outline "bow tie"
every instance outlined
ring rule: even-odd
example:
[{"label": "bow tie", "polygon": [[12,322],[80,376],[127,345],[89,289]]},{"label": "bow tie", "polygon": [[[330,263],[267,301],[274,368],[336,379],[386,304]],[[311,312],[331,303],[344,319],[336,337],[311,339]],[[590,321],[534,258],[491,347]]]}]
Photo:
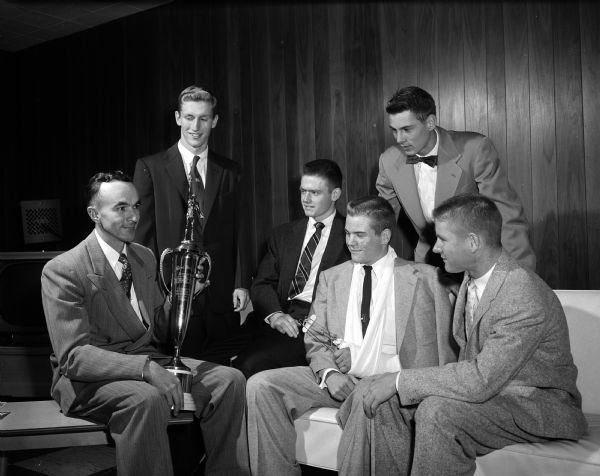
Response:
[{"label": "bow tie", "polygon": [[437,155],[433,155],[429,156],[421,157],[414,155],[412,156],[407,156],[406,163],[409,164],[415,164],[419,162],[422,162],[433,168],[433,167],[437,165],[438,157]]}]

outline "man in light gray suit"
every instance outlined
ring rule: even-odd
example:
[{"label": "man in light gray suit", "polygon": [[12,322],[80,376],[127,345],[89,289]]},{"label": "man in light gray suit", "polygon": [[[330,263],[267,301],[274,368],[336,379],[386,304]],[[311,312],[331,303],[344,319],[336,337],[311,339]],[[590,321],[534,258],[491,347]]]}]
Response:
[{"label": "man in light gray suit", "polygon": [[[397,370],[441,365],[457,360],[451,337],[451,307],[447,288],[441,282],[438,269],[428,265],[409,262],[397,257],[393,249],[388,246],[394,224],[394,213],[388,202],[380,197],[365,197],[348,203],[345,227],[346,243],[351,254],[351,260],[322,272],[309,316],[315,319],[304,336],[310,367],[290,367],[260,372],[250,378],[247,384],[249,446],[252,474],[261,476],[300,475],[300,469],[295,459],[295,434],[293,420],[312,407],[339,407],[338,421],[344,430],[338,452],[339,474],[351,474],[357,470],[364,474],[380,474],[375,449],[386,436],[383,430],[386,421],[368,420],[362,408],[362,395],[374,382],[396,380]],[[397,398],[391,398],[383,404],[400,411]],[[402,414],[410,419],[410,409]]]},{"label": "man in light gray suit", "polygon": [[[395,386],[376,381],[363,400],[366,415],[376,416],[382,402],[397,394],[403,407],[418,405],[415,416],[412,475],[466,475],[475,473],[475,457],[518,442],[541,442],[553,439],[578,439],[586,431],[586,422],[581,410],[581,397],[576,387],[577,370],[572,359],[565,315],[556,294],[534,273],[518,264],[501,246],[502,217],[493,201],[481,195],[465,194],[452,197],[438,206],[433,213],[437,238],[433,251],[440,254],[449,273],[465,272],[454,311],[453,334],[460,347],[459,361],[440,367],[401,370]],[[401,421],[389,435],[392,446],[406,445],[405,440],[409,435]],[[405,465],[406,453],[389,451],[390,471]]]},{"label": "man in light gray suit", "polygon": [[[139,218],[140,203],[136,189],[129,177],[119,171],[94,175],[88,185],[88,213],[95,225],[94,231],[76,247],[53,259],[44,268],[42,275],[42,299],[53,350],[51,357],[53,372],[51,392],[65,414],[89,418],[106,424],[116,445],[117,471],[120,476],[148,475],[169,476],[173,471],[167,435],[167,423],[171,413],[176,415],[182,407],[183,395],[179,379],[159,365],[168,361],[164,346],[169,328],[163,307],[164,301],[156,282],[156,264],[151,250],[132,242]],[[244,377],[239,371],[207,362],[185,359],[194,372],[192,394],[196,407],[195,415],[203,432],[207,456],[206,472],[237,475],[248,474]]]}]

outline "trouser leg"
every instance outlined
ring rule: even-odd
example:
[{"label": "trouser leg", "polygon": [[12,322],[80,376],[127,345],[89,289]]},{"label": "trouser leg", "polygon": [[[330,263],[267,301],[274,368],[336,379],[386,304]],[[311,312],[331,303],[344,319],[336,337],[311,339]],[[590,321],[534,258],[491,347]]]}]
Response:
[{"label": "trouser leg", "polygon": [[418,476],[427,476],[434,474],[442,476],[471,475],[475,472],[475,458],[508,445],[523,442],[534,442],[545,441],[545,439],[526,433],[515,424],[512,414],[494,398],[483,403],[470,403],[439,397],[428,397],[419,404],[415,416],[415,445],[412,474]]},{"label": "trouser leg", "polygon": [[100,385],[91,385],[83,392],[72,410],[72,414],[90,418],[107,424],[111,435],[115,443],[117,472],[121,476],[135,476],[140,475],[169,476],[173,474],[167,431],[170,410],[165,399],[156,388],[144,382],[132,381],[115,381]]},{"label": "trouser leg", "polygon": [[289,367],[257,373],[247,381],[248,435],[251,468],[253,476],[265,476],[300,475],[300,468],[295,457],[296,434],[294,427],[294,420],[309,409],[317,407],[339,407],[340,403],[331,398],[328,391],[318,387],[314,375],[309,367]]},{"label": "trouser leg", "polygon": [[338,449],[338,466],[339,474],[344,476],[387,475],[403,476],[409,474],[413,441],[412,430],[413,424],[412,419],[413,409],[401,408],[398,398],[394,396],[379,406],[373,419],[367,418],[363,408],[363,400],[365,392],[369,389],[370,381],[366,379],[359,382],[349,397],[342,405],[338,413],[338,420],[344,431],[342,435]]},{"label": "trouser leg", "polygon": [[[195,369],[192,391],[192,395],[198,407],[196,415],[200,421],[207,456],[206,475],[249,475],[248,448],[246,425],[245,396],[245,378],[238,370],[218,365],[208,362],[201,362],[190,359],[184,359],[185,364]],[[208,404],[201,404],[202,400],[206,398],[207,392],[211,395]]]}]

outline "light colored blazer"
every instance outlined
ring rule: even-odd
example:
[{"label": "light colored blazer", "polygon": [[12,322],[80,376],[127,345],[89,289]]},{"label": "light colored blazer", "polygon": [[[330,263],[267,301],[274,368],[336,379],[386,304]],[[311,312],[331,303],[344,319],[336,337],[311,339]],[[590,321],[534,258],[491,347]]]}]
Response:
[{"label": "light colored blazer", "polygon": [[[437,127],[439,137],[437,179],[434,203],[435,207],[452,196],[463,193],[479,193],[493,200],[498,207],[503,219],[502,236],[503,247],[522,264],[535,271],[535,256],[530,244],[528,234],[528,225],[520,199],[510,185],[505,171],[500,162],[496,149],[487,137],[473,132],[462,132],[450,131]],[[435,243],[435,235],[432,225],[426,222],[419,199],[413,165],[406,163],[406,155],[398,146],[394,145],[386,150],[379,158],[379,171],[376,184],[379,194],[390,202],[398,218],[400,211],[404,209],[419,237],[415,252],[415,262],[426,262],[427,254]]]},{"label": "light colored blazer", "polygon": [[460,347],[459,363],[451,363],[439,368],[411,369],[402,372],[399,378],[399,395],[403,405],[417,404],[427,397],[433,395],[476,403],[496,398],[503,407],[511,409],[517,425],[529,433],[543,437],[577,439],[585,432],[586,423],[581,410],[581,397],[576,385],[577,370],[572,360],[566,320],[561,304],[555,294],[538,276],[522,267],[503,251],[490,278],[474,315],[474,324],[467,340],[465,335],[464,314],[466,299],[466,278],[462,283],[457,300],[454,315],[453,334]]},{"label": "light colored blazer", "polygon": [[141,380],[142,370],[148,355],[163,356],[159,343],[164,341],[169,330],[163,309],[163,299],[155,279],[155,261],[151,251],[143,246],[133,243],[128,248],[128,258],[132,266],[133,282],[141,313],[148,328],[140,321],[108,263],[93,231],[88,237],[74,248],[60,255],[47,263],[42,272],[42,300],[53,351],[51,358],[53,373],[51,393],[64,412],[68,412],[77,395],[88,383],[109,380]]},{"label": "light colored blazer", "polygon": [[[447,288],[440,279],[439,270],[433,266],[410,262],[397,257],[394,268],[394,276],[397,350],[402,368],[410,368],[442,365],[448,362],[455,362],[457,357],[457,348],[451,336],[451,317],[452,311]],[[317,315],[315,329],[325,329],[343,339],[344,334],[347,308],[353,268],[351,260],[322,272],[310,313]],[[333,355],[322,343],[324,337],[310,333],[305,333],[305,344],[309,364],[315,374],[327,368],[337,368]]]}]

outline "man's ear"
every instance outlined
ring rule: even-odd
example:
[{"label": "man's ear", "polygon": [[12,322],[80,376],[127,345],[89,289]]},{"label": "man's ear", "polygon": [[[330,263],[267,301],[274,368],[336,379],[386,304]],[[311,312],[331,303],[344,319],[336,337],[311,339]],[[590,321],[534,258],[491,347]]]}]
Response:
[{"label": "man's ear", "polygon": [[213,118],[212,126],[211,129],[214,129],[216,127],[219,117],[218,113],[217,115],[216,113]]},{"label": "man's ear", "polygon": [[86,210],[92,221],[97,222],[99,221],[99,215],[97,210],[92,206],[88,206]]},{"label": "man's ear", "polygon": [[467,237],[468,245],[472,252],[474,252],[480,249],[482,245],[482,240],[480,236],[478,234],[474,233],[469,233]]},{"label": "man's ear", "polygon": [[333,189],[331,193],[332,199],[333,201],[337,201],[340,197],[342,192],[341,188],[337,187]]},{"label": "man's ear", "polygon": [[179,111],[177,110],[176,109],[174,113],[175,115],[175,120],[177,125],[180,126],[181,126],[181,116]]},{"label": "man's ear", "polygon": [[391,240],[392,234],[391,230],[388,228],[386,228],[382,231],[381,236],[382,244],[386,244],[387,245],[389,244]]},{"label": "man's ear", "polygon": [[431,114],[426,118],[425,123],[427,130],[432,131],[434,130],[436,126],[437,120],[436,116],[432,114]]}]

